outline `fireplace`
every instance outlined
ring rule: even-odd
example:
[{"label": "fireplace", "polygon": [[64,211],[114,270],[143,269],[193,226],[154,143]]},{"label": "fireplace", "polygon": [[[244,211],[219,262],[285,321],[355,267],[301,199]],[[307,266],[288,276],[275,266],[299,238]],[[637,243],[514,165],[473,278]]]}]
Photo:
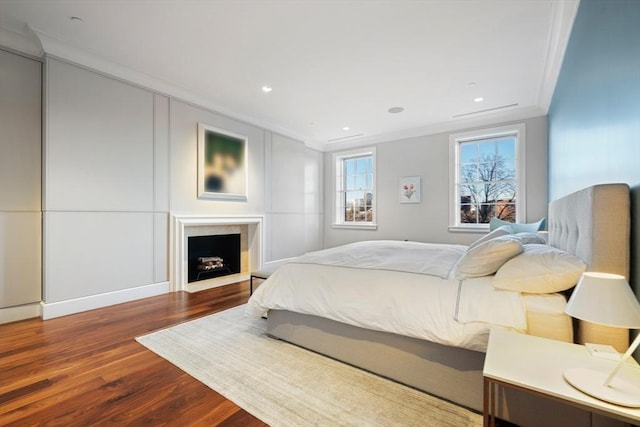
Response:
[{"label": "fireplace", "polygon": [[237,274],[241,272],[241,234],[233,234],[194,236],[188,238],[188,283],[220,277],[233,274]]},{"label": "fireplace", "polygon": [[[194,292],[241,281],[249,280],[251,271],[261,270],[263,263],[263,216],[230,215],[224,216],[200,215],[172,215],[172,241],[171,270],[172,290]],[[235,273],[221,275],[220,264],[225,265],[231,262],[233,255],[206,253],[194,256],[198,258],[204,258],[201,262],[208,267],[201,267],[202,272],[208,270],[211,274],[200,274],[200,280],[193,281],[190,272],[191,258],[189,245],[192,238],[206,236],[225,236],[228,235],[239,235],[240,267],[232,269]],[[238,243],[226,244],[221,245],[227,247],[232,247]]]}]

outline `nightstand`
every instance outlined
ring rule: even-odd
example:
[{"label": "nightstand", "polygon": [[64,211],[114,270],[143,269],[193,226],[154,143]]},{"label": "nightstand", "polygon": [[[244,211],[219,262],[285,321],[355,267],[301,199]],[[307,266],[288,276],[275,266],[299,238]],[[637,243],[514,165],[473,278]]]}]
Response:
[{"label": "nightstand", "polygon": [[[484,426],[494,426],[496,421],[497,392],[499,387],[512,388],[570,405],[601,415],[633,424],[640,424],[640,408],[629,408],[610,404],[587,395],[574,388],[564,380],[563,374],[566,369],[581,367],[601,370],[608,373],[615,367],[616,362],[611,360],[592,358],[584,346],[575,344],[552,340],[509,331],[499,328],[492,328],[483,370],[484,384]],[[619,373],[630,381],[640,382],[640,368],[633,359]]]}]

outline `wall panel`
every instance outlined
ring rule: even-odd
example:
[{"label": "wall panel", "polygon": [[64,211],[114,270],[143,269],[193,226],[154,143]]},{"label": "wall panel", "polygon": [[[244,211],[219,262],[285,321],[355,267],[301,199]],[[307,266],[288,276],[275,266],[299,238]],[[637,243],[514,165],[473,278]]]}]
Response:
[{"label": "wall panel", "polygon": [[152,213],[78,212],[46,212],[44,225],[47,231],[44,249],[45,275],[45,302],[52,303],[127,289],[152,284],[154,273],[154,219]]},{"label": "wall panel", "polygon": [[153,279],[154,283],[164,282],[169,280],[169,213],[154,213],[154,274]]},{"label": "wall panel", "polygon": [[270,261],[285,259],[301,255],[305,252],[306,248],[305,237],[306,233],[305,214],[279,214],[275,213],[271,215],[271,257]]},{"label": "wall panel", "polygon": [[42,66],[40,62],[12,53],[0,50],[0,322],[13,321],[38,314],[41,297],[42,252],[41,247],[42,236],[41,207],[41,156]]},{"label": "wall panel", "polygon": [[154,210],[161,212],[169,212],[169,186],[170,182],[169,153],[169,100],[167,97],[155,94],[154,97]]},{"label": "wall panel", "polygon": [[54,59],[48,59],[47,64],[47,86],[46,176],[45,183],[46,187],[45,210],[74,211],[153,211],[154,170],[153,139],[153,94],[148,91]]},{"label": "wall panel", "polygon": [[303,213],[305,209],[305,177],[306,155],[304,143],[276,134],[272,134],[271,174],[271,208],[273,213]]},{"label": "wall panel", "polygon": [[41,211],[41,66],[39,62],[0,50],[0,211]]},{"label": "wall panel", "polygon": [[9,307],[41,301],[41,219],[41,212],[0,212],[0,307]]}]

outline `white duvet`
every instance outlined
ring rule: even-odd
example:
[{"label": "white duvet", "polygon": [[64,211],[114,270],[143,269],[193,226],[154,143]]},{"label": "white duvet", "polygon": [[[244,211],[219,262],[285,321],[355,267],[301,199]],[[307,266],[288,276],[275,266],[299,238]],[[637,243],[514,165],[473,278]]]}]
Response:
[{"label": "white duvet", "polygon": [[286,310],[323,317],[355,326],[429,340],[438,343],[485,352],[490,325],[498,325],[522,331],[526,330],[526,312],[520,293],[494,289],[492,285],[493,276],[458,281],[448,279],[449,273],[457,261],[465,252],[467,246],[390,241],[372,241],[356,243],[306,254],[282,266],[254,292],[247,306],[248,315],[263,316],[271,309]]}]

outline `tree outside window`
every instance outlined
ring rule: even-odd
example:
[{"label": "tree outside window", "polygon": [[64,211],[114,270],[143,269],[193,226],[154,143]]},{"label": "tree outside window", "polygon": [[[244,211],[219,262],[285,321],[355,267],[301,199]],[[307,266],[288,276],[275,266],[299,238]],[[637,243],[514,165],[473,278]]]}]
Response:
[{"label": "tree outside window", "polygon": [[453,190],[452,223],[454,227],[472,227],[487,224],[495,217],[510,222],[516,222],[523,212],[522,173],[523,166],[522,158],[524,138],[524,125],[519,125],[506,130],[504,128],[450,136],[455,160],[455,178]]}]

